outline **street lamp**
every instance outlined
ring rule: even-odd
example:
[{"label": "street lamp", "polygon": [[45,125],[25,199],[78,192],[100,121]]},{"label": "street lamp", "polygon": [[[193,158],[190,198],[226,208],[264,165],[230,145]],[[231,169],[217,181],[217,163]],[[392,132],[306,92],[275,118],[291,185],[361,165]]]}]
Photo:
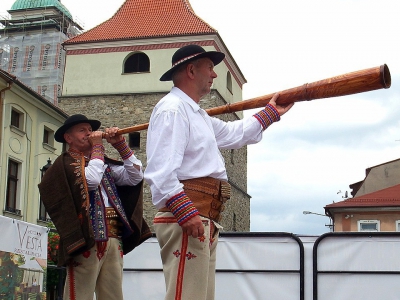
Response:
[{"label": "street lamp", "polygon": [[327,215],[323,215],[323,214],[316,213],[309,211],[303,211],[303,214],[306,214],[304,215],[309,214],[313,214],[322,216],[326,216],[327,218]]},{"label": "street lamp", "polygon": [[332,230],[333,232],[333,226],[331,217],[330,217],[327,215],[317,213],[309,211],[303,211],[303,214],[306,215],[311,214],[327,217],[329,218],[330,222],[329,224],[325,224],[325,226],[329,228],[331,232]]},{"label": "street lamp", "polygon": [[52,164],[51,161],[50,157],[47,161],[47,164],[45,165],[40,169],[41,173],[41,174],[42,179],[48,169],[51,167]]},{"label": "street lamp", "polygon": [[[41,198],[39,198],[39,219],[42,221],[47,222],[48,220],[47,213],[45,208],[42,202]],[[52,164],[50,157],[47,161],[47,164],[43,166],[40,170],[42,179],[46,172],[51,166]]]}]

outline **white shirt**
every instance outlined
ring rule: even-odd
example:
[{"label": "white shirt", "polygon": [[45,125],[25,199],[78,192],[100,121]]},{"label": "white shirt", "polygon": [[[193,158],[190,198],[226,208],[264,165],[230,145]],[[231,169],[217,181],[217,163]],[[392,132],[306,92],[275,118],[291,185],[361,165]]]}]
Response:
[{"label": "white shirt", "polygon": [[[110,165],[112,176],[116,185],[125,185],[134,186],[138,184],[143,178],[143,172],[141,167],[139,170],[134,167],[134,165],[142,166],[142,162],[133,155],[127,159],[123,161],[124,165]],[[103,187],[100,183],[107,165],[102,160],[98,159],[91,159],[89,162],[87,167],[85,167],[85,175],[89,191],[95,190],[100,184],[101,194],[105,206],[107,207],[111,206],[108,201],[108,197]]]},{"label": "white shirt", "polygon": [[227,175],[224,160],[219,149],[236,149],[246,145],[259,142],[262,138],[262,125],[253,117],[231,122],[225,122],[217,118],[211,117],[193,100],[178,88],[173,87],[170,93],[163,98],[155,107],[151,116],[147,136],[147,165],[144,175],[145,180],[150,186],[154,205],[158,208],[164,207],[166,202],[172,197],[183,191],[183,186],[178,180],[182,180],[203,177],[211,177],[227,181]]}]

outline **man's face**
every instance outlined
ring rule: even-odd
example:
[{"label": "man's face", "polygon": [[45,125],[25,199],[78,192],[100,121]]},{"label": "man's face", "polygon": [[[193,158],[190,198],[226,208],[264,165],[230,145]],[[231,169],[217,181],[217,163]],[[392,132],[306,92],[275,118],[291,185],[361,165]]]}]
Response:
[{"label": "man's face", "polygon": [[90,124],[88,123],[81,123],[76,125],[75,125],[68,130],[64,135],[64,137],[70,148],[72,148],[82,152],[85,152],[90,150],[92,146],[89,140],[89,137],[92,132],[92,128]]},{"label": "man's face", "polygon": [[201,98],[202,97],[210,92],[212,84],[213,84],[213,79],[217,77],[217,75],[214,70],[214,65],[210,58],[201,58],[193,63],[196,73],[195,72],[198,92]]}]

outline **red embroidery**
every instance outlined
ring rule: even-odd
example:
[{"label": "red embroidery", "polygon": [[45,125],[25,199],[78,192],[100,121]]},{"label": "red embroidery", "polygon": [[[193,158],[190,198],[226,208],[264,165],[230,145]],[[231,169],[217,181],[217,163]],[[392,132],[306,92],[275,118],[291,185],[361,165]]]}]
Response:
[{"label": "red embroidery", "polygon": [[[185,255],[180,255],[179,265],[177,274],[176,289],[175,299],[182,299],[183,283],[184,274],[185,268]],[[188,248],[188,235],[184,234],[183,233],[182,240],[181,249],[181,253],[186,253],[186,252]]]},{"label": "red embroidery", "polygon": [[97,245],[97,256],[99,261],[101,260],[105,253],[106,248],[107,246],[107,242],[98,242],[96,243]]},{"label": "red embroidery", "polygon": [[155,218],[154,218],[153,222],[156,223],[177,223],[177,219],[174,217],[157,217]]},{"label": "red embroidery", "polygon": [[210,248],[215,240],[214,238],[210,237]]},{"label": "red embroidery", "polygon": [[75,261],[70,263],[68,267],[69,268],[68,273],[69,278],[69,282],[68,286],[70,295],[70,299],[74,300],[77,299],[75,291],[75,277],[73,267],[75,267],[75,263],[76,263]]},{"label": "red embroidery", "polygon": [[172,253],[176,256],[174,257],[179,257],[180,255],[180,254],[179,250],[177,250]]},{"label": "red embroidery", "polygon": [[200,237],[198,237],[198,239],[200,242],[204,242],[206,238],[205,237],[204,235]]},{"label": "red embroidery", "polygon": [[118,247],[118,250],[119,248],[121,259],[123,256],[123,252],[121,244],[121,242]]},{"label": "red embroidery", "polygon": [[190,252],[189,251],[186,255],[187,259],[190,260],[197,257],[196,255]]},{"label": "red embroidery", "polygon": [[83,264],[76,261],[72,261],[71,263],[71,267],[77,267],[82,265]]},{"label": "red embroidery", "polygon": [[84,252],[81,254],[86,258],[90,257],[91,252],[89,250]]}]

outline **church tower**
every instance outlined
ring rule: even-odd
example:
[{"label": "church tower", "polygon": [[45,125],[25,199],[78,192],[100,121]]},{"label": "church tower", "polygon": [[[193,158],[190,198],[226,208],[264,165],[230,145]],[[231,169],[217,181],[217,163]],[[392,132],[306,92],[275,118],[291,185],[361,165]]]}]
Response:
[{"label": "church tower", "polygon": [[26,85],[47,99],[52,103],[57,105],[58,98],[61,94],[64,71],[65,51],[61,46],[64,41],[79,34],[82,29],[80,25],[75,22],[67,8],[58,0],[43,0],[39,1],[23,0],[16,0],[8,12],[10,16],[0,17],[0,22],[2,25],[0,28],[0,68],[15,76]]},{"label": "church tower", "polygon": [[[66,51],[66,61],[62,95],[59,99],[59,106],[70,114],[83,113],[89,117],[99,119],[104,127],[116,126],[123,128],[148,122],[153,106],[172,88],[172,83],[158,81],[162,74],[171,67],[171,57],[178,48],[190,44],[198,44],[208,51],[216,50],[226,53],[225,60],[214,68],[218,76],[214,81],[211,93],[201,100],[200,105],[204,108],[219,106],[242,100],[242,88],[246,80],[222,39],[216,30],[196,15],[188,0],[126,0],[112,17],[94,28],[64,42],[63,46]],[[247,193],[247,147],[240,149],[223,152],[232,189],[232,197],[226,207],[222,223],[226,231],[248,231],[250,227],[250,197]],[[146,167],[145,147],[146,143],[146,130],[126,135],[130,146]],[[144,188],[145,217],[150,225],[155,214],[155,209],[151,202],[150,189],[146,184]],[[242,112],[218,116],[225,120],[235,120],[242,117]]]}]

